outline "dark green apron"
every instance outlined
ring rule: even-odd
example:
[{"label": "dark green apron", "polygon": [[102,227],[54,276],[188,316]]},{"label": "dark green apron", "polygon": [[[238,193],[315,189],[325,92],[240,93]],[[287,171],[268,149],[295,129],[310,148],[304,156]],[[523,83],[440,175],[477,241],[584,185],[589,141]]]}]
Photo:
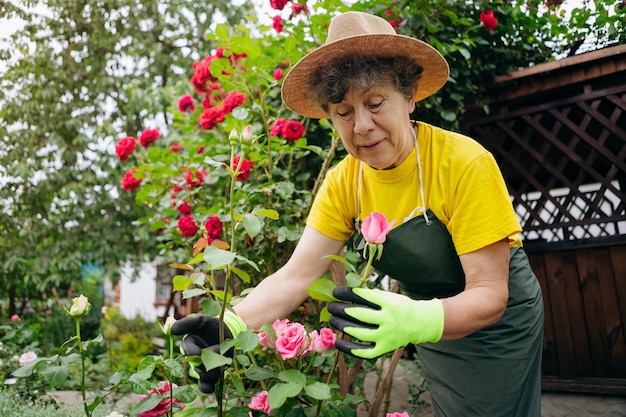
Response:
[{"label": "dark green apron", "polygon": [[[512,248],[510,261],[509,298],[504,315],[497,323],[457,340],[420,344],[417,349],[437,417],[540,417],[541,365],[543,326],[543,304],[540,288],[522,248]],[[462,291],[465,284],[464,275],[450,235],[444,225],[429,211],[428,222],[420,215],[397,227],[388,234],[381,259],[372,263],[377,270],[397,280],[402,292],[414,299],[442,298],[452,296]],[[355,247],[359,248],[360,234],[355,239]]]},{"label": "dark green apron", "polygon": [[[543,344],[543,304],[540,286],[530,267],[524,248],[511,248],[509,275],[509,298],[504,315],[497,323],[457,340],[419,344],[417,350],[437,417],[540,417],[541,385],[541,360]],[[460,293],[465,288],[465,277],[450,234],[447,229],[429,209],[428,210],[392,230],[387,236],[381,259],[372,263],[376,269],[396,280],[402,292],[414,299],[446,298]],[[356,218],[355,225],[357,232],[353,239],[354,249],[361,251],[364,245],[360,230],[360,221]]]}]

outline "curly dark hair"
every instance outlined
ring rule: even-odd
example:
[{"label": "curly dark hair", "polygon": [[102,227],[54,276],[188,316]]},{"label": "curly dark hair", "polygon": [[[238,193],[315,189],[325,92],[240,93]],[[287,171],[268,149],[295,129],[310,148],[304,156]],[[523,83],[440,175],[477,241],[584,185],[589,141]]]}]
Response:
[{"label": "curly dark hair", "polygon": [[328,112],[329,104],[341,102],[348,90],[354,87],[360,90],[365,91],[374,86],[390,82],[394,84],[400,93],[408,99],[413,94],[416,85],[421,76],[423,68],[410,59],[401,56],[396,57],[355,56],[338,60],[321,67],[313,76],[309,84],[308,97],[317,103],[324,110]]}]

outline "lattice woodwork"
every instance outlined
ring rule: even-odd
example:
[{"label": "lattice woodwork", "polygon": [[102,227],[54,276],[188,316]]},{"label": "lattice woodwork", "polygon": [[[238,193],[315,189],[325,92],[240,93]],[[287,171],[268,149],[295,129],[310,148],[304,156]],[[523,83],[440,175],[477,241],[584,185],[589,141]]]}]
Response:
[{"label": "lattice woodwork", "polygon": [[563,243],[583,240],[587,242],[604,238],[626,235],[626,76],[616,85],[614,78],[600,82],[590,82],[560,90],[558,94],[538,95],[492,107],[496,114],[474,119],[466,124],[466,133],[485,145],[494,155],[500,164],[511,195],[513,204],[523,227],[527,242]]}]

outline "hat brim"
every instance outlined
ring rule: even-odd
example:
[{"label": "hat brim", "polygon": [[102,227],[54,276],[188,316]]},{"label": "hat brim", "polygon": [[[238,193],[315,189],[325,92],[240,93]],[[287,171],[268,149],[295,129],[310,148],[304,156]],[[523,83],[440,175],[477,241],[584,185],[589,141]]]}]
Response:
[{"label": "hat brim", "polygon": [[330,116],[314,102],[308,98],[307,90],[312,76],[320,67],[339,59],[351,56],[406,57],[412,60],[422,67],[423,71],[418,83],[416,101],[420,101],[438,91],[448,81],[449,69],[447,62],[436,49],[424,42],[414,38],[402,35],[382,34],[366,34],[344,38],[321,46],[304,56],[289,72],[284,80],[282,87],[282,98],[287,107],[296,113],[306,117],[320,119]]}]

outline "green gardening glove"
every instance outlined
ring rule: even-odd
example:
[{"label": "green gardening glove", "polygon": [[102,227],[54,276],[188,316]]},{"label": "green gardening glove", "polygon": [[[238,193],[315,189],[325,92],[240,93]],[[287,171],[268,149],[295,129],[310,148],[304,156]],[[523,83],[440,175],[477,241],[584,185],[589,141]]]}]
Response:
[{"label": "green gardening glove", "polygon": [[[186,356],[201,356],[202,350],[209,349],[216,353],[220,353],[219,322],[218,317],[199,315],[192,315],[177,321],[171,327],[171,331],[173,335],[180,335],[184,336],[181,346],[181,348]],[[220,369],[216,368],[207,370],[201,363],[190,363],[193,367],[193,371],[189,373],[198,379],[198,385],[200,390],[205,393],[210,393],[214,392],[216,384],[221,374]],[[224,333],[225,339],[232,339],[236,338],[238,334],[247,329],[245,322],[233,312],[226,310],[224,316]],[[228,358],[233,356],[234,349],[230,348],[225,354]]]},{"label": "green gardening glove", "polygon": [[416,344],[427,342],[438,342],[442,337],[444,325],[444,311],[442,303],[439,299],[423,300],[414,300],[406,296],[389,292],[364,288],[353,288],[341,286],[333,289],[333,297],[345,302],[330,302],[327,308],[332,315],[329,321],[332,327],[347,334],[352,337],[366,343],[358,343],[342,340],[337,340],[335,346],[339,350],[357,357],[368,359],[375,358],[411,343]]}]

